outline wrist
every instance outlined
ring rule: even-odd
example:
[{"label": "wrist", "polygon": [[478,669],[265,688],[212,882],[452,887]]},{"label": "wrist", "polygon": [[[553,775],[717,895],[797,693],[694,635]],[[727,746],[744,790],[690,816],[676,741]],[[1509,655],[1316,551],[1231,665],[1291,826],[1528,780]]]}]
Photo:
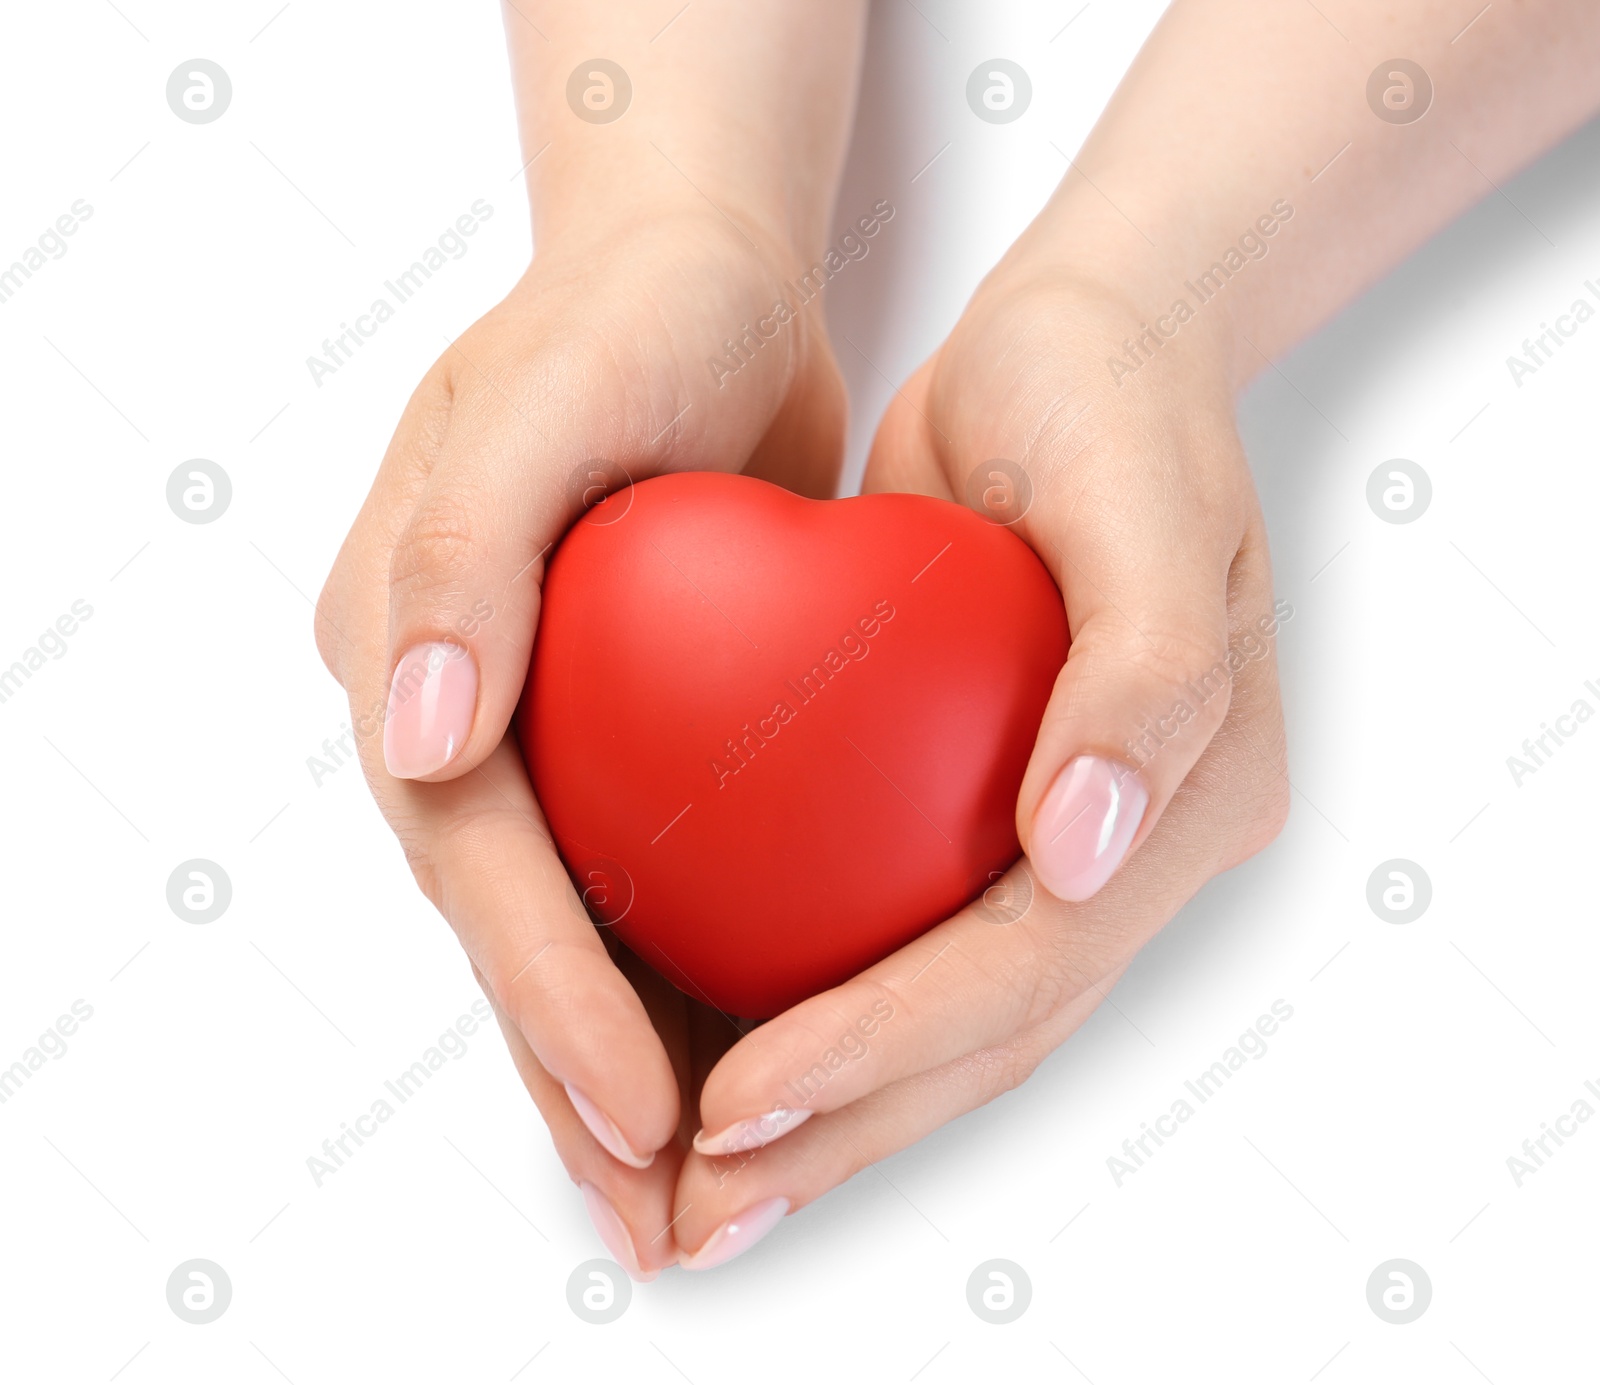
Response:
[{"label": "wrist", "polygon": [[765,196],[762,189],[729,180],[719,171],[696,166],[692,173],[644,141],[641,149],[610,149],[599,159],[554,158],[554,149],[529,172],[529,193],[535,247],[542,256],[571,251],[578,255],[612,242],[663,244],[692,238],[713,244],[728,240],[738,249],[755,252],[781,278],[800,272],[823,248],[811,249],[808,228],[793,225],[781,199]]},{"label": "wrist", "polygon": [[1164,390],[1194,401],[1202,397],[1230,413],[1242,381],[1240,353],[1244,347],[1237,299],[1214,289],[1209,267],[1191,270],[1177,256],[1160,253],[1122,224],[1121,234],[1090,222],[1039,218],[1019,240],[980,290],[1021,303],[1070,300],[1075,350],[1088,376],[1080,384],[1105,397],[1128,397],[1133,387],[1160,382]]},{"label": "wrist", "polygon": [[647,223],[661,210],[697,207],[723,214],[763,249],[780,247],[783,258],[799,260],[823,248],[850,127],[855,76],[864,35],[865,0],[838,0],[822,23],[813,6],[784,0],[752,12],[737,0],[700,0],[666,24],[644,0],[579,0],[549,9],[542,32],[508,18],[513,75],[537,244],[582,235],[586,225]]}]

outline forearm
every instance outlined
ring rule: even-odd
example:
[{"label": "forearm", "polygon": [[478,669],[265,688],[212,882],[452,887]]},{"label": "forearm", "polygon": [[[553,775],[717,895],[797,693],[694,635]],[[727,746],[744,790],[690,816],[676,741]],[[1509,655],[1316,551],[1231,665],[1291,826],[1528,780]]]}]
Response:
[{"label": "forearm", "polygon": [[[1600,108],[1600,11],[1591,0],[1495,3],[1473,21],[1475,5],[1432,0],[1335,0],[1318,8],[1291,0],[1178,0],[1162,20],[1019,252],[1026,258],[1067,260],[1121,290],[1151,324],[1183,298],[1207,325],[1189,336],[1214,341],[1236,388],[1460,213]],[[1422,66],[1434,89],[1425,115],[1410,120],[1403,83],[1380,75],[1369,100],[1369,78],[1398,54]],[[1389,119],[1377,114],[1391,85]]]},{"label": "forearm", "polygon": [[[727,0],[697,0],[674,16],[676,0],[563,0],[541,5],[515,0],[505,13],[537,245],[558,238],[603,236],[612,227],[713,207],[749,234],[806,255],[818,253],[826,240],[833,198],[847,143],[864,31],[865,0],[766,0],[754,7]],[[607,89],[611,76],[590,76],[589,61],[599,56],[621,67],[632,94]],[[624,114],[610,118],[626,98]]]}]

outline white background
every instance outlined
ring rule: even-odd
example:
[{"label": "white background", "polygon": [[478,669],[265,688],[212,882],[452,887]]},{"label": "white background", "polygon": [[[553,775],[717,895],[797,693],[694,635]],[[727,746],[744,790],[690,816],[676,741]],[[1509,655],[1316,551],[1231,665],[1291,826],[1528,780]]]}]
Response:
[{"label": "white background", "polygon": [[[529,251],[500,19],[492,5],[210,4],[8,6],[0,114],[9,137],[0,259],[9,263],[78,197],[94,216],[0,311],[6,447],[0,667],[81,598],[94,616],[0,711],[6,853],[0,1065],[10,1064],[78,998],[94,1016],[0,1111],[0,1376],[21,1381],[662,1380],[1095,1381],[1535,1381],[1592,1373],[1600,1123],[1586,1126],[1518,1188],[1505,1161],[1600,1078],[1593,867],[1600,726],[1592,723],[1518,789],[1504,760],[1600,676],[1594,620],[1597,324],[1516,390],[1504,359],[1600,277],[1600,129],[1587,130],[1480,206],[1252,388],[1241,416],[1271,526],[1278,594],[1295,605],[1280,646],[1296,796],[1290,827],[1268,853],[1210,886],[1137,961],[1109,1004],[1025,1086],[797,1214],[727,1270],[642,1285],[614,1325],[579,1322],[565,1300],[573,1267],[604,1253],[494,1033],[485,1033],[318,1189],[305,1164],[478,995],[450,933],[417,892],[354,767],[314,785],[305,763],[348,715],[312,648],[310,607],[407,395],[433,357],[513,283]],[[829,296],[853,400],[855,468],[890,390],[945,334],[977,280],[1048,195],[1078,145],[1162,7],[1157,3],[883,4],[874,13],[858,134],[839,204],[840,227],[882,196],[899,212]],[[496,211],[481,233],[339,373],[314,387],[304,360],[479,197]],[[1295,1009],[1268,1049],[1120,1188],[1105,1161],[1279,997]],[[963,100],[973,66],[1003,54],[1033,74],[1033,107],[1010,126],[979,123]],[[1391,457],[1415,459],[1433,478],[1432,508],[1410,525],[1380,523],[1364,498],[1368,474]],[[224,65],[235,96],[216,124],[182,124],[164,102],[168,73],[197,54]],[[167,509],[167,475],[194,456],[225,467],[235,495],[218,523],[186,526]],[[168,1273],[195,1256],[224,1266],[235,1297],[222,1319],[194,1327],[167,1308]],[[221,920],[195,927],[167,908],[167,876],[193,856],[221,863],[235,892]],[[1394,1327],[1367,1307],[1368,1274],[1395,1256],[1424,1266],[1435,1297],[1420,1321]],[[1421,863],[1434,884],[1428,913],[1396,927],[1367,907],[1367,876],[1393,856]],[[982,1323],[966,1306],[968,1274],[994,1256],[1025,1268],[1033,1305],[1009,1326]]]}]

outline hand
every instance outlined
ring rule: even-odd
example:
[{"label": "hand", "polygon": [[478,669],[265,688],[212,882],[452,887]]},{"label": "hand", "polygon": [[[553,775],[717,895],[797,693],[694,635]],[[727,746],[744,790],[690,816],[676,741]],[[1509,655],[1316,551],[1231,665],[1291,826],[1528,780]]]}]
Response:
[{"label": "hand", "polygon": [[679,1162],[680,1084],[703,1072],[739,1033],[624,955],[614,957],[587,917],[555,852],[509,724],[523,685],[537,622],[545,556],[580,509],[620,482],[672,469],[743,469],[810,495],[831,495],[843,444],[844,389],[815,309],[802,309],[730,379],[707,368],[723,341],[768,311],[799,268],[779,239],[754,222],[741,226],[707,208],[673,212],[656,204],[650,225],[546,246],[511,295],[442,354],[412,397],[318,604],[316,639],[327,665],[348,692],[365,775],[422,888],[454,927],[499,1017],[519,1070],[614,1256],[644,1277],[679,1258],[669,1210]]},{"label": "hand", "polygon": [[[1590,115],[1600,95],[1573,74],[1594,67],[1600,34],[1593,5],[1554,0],[1534,26],[1496,7],[1482,15],[1469,46],[1439,8],[1354,0],[1340,14],[1348,44],[1329,43],[1326,18],[1307,7],[1265,8],[1246,0],[1171,5],[1049,204],[976,296],[950,338],[893,403],[880,431],[865,484],[965,500],[970,476],[1048,565],[1062,589],[1074,641],[1018,797],[1017,829],[1027,855],[994,892],[861,976],[776,1018],[739,1043],[709,1075],[699,1100],[708,1137],[683,1166],[674,1227],[683,1245],[740,1243],[857,1171],[1020,1082],[1089,1015],[1138,950],[1208,878],[1259,851],[1281,828],[1289,798],[1271,638],[1277,622],[1261,518],[1232,421],[1233,398],[1244,382],[1500,179]],[[1405,138],[1367,109],[1368,62],[1397,51],[1422,59],[1438,78],[1434,111]],[[1010,459],[1031,484],[1031,508],[1018,520],[1005,494],[1008,477],[995,459]],[[1209,267],[1226,291],[1192,289]],[[1138,369],[1114,375],[1108,357]]]},{"label": "hand", "polygon": [[[745,1038],[712,1071],[699,1098],[705,1128],[678,1181],[675,1233],[685,1247],[746,1245],[775,1221],[876,1161],[1018,1084],[1094,1010],[1140,948],[1209,878],[1256,853],[1280,831],[1289,801],[1272,640],[1277,625],[1262,520],[1235,430],[1220,340],[1201,325],[1119,388],[1104,361],[1138,318],[1106,288],[1024,263],[1017,255],[986,282],[947,342],[889,408],[869,463],[865,488],[915,491],[958,500],[996,485],[996,512],[1036,549],[1063,591],[1073,639],[1018,798],[1018,833],[1029,855],[983,898],[862,975],[777,1017]],[[1017,476],[1032,502],[1016,519]],[[989,467],[993,458],[1016,459],[1021,471]]]},{"label": "hand", "polygon": [[641,1278],[678,1259],[670,1206],[693,1102],[683,1099],[739,1033],[729,1021],[690,1003],[593,928],[555,852],[508,725],[524,681],[537,623],[545,556],[580,510],[620,483],[672,469],[741,469],[810,496],[832,495],[843,444],[845,397],[817,304],[789,286],[825,255],[864,28],[864,0],[840,0],[820,26],[811,7],[697,0],[666,31],[654,0],[583,0],[544,8],[536,23],[515,4],[504,11],[538,257],[511,295],[446,351],[415,392],[319,603],[318,647],[349,693],[366,776],[422,887],[456,930],[500,1021],[518,1068],[612,1256]]}]

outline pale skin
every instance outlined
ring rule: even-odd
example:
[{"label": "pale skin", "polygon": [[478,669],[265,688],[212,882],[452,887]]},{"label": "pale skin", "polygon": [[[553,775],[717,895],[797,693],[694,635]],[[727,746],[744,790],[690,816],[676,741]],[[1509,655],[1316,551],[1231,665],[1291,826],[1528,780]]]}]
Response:
[{"label": "pale skin", "polygon": [[[1262,849],[1280,830],[1291,800],[1271,641],[1137,770],[1148,801],[1124,862],[1093,896],[1067,903],[1038,885],[1036,816],[1061,769],[1082,754],[1128,762],[1140,722],[1158,718],[1274,611],[1266,535],[1234,421],[1235,397],[1251,377],[1459,213],[1600,107],[1600,13],[1586,0],[1496,3],[1463,33],[1478,4],[1176,0],[1141,53],[1051,201],[982,284],[944,344],[908,381],[882,421],[864,487],[960,498],[973,467],[995,456],[1020,459],[1036,496],[1017,528],[1058,581],[1074,637],[1016,803],[1033,904],[1010,925],[970,907],[856,978],[741,1036],[738,1026],[656,978],[581,916],[508,727],[536,635],[543,558],[568,519],[568,478],[592,457],[620,462],[635,479],[677,469],[744,470],[817,498],[832,495],[844,444],[845,394],[817,301],[721,386],[705,361],[823,252],[849,132],[864,23],[863,5],[697,0],[652,42],[677,6],[633,0],[541,5],[505,10],[538,255],[510,295],[445,353],[415,392],[319,601],[317,643],[359,717],[384,704],[397,659],[422,641],[465,645],[480,680],[469,732],[447,765],[413,779],[390,775],[378,735],[362,740],[363,770],[422,887],[456,930],[563,1160],[616,1258],[637,1275],[718,1260],[756,1239],[750,1209],[797,1210],[862,1169],[1018,1084],[1092,1012],[1138,951],[1206,881]],[[1264,254],[1120,380],[1106,363],[1280,199],[1293,205]],[[765,1145],[726,1157],[690,1144],[797,1102],[790,1087],[847,1030],[888,1003],[894,1015],[805,1102],[806,1118],[769,1124]],[[1398,53],[1423,65],[1436,86],[1432,109],[1416,124],[1386,124],[1367,107],[1367,74]],[[565,101],[569,73],[599,53],[622,65],[634,82],[633,106],[612,125],[579,121]],[[571,1089],[604,1115],[585,1122]]]}]

